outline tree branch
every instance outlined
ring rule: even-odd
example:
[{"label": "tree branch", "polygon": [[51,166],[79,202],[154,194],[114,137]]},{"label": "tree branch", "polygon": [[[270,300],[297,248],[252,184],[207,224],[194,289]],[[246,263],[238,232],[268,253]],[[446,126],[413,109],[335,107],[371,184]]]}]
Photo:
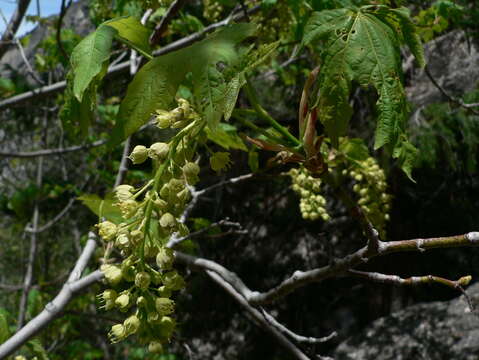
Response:
[{"label": "tree branch", "polygon": [[174,16],[176,15],[186,2],[188,0],[174,0],[171,4],[167,10],[165,14],[161,19],[160,23],[156,26],[154,31],[150,37],[150,45],[158,45],[160,40]]},{"label": "tree branch", "polygon": [[285,296],[296,289],[312,282],[319,282],[325,279],[342,274],[346,271],[375,257],[398,252],[417,251],[423,252],[430,249],[469,246],[475,246],[479,245],[479,232],[471,232],[466,234],[447,237],[442,237],[423,239],[416,239],[385,242],[380,242],[376,253],[370,252],[368,246],[363,247],[357,251],[338,260],[334,263],[323,267],[307,271],[297,271],[290,277],[285,280],[277,286],[267,292],[254,294],[249,299],[250,303],[255,304],[260,304],[269,303],[281,297]]},{"label": "tree branch", "polygon": [[298,360],[309,360],[309,358],[297,347],[290,341],[279,331],[269,323],[266,320],[259,311],[250,305],[235,289],[235,288],[215,272],[207,270],[206,272],[210,277],[214,281],[219,285],[243,307],[246,312],[252,316],[256,323],[271,335]]},{"label": "tree branch", "polygon": [[337,336],[337,332],[333,332],[329,335],[324,337],[319,338],[309,337],[302,336],[295,333],[280,323],[271,315],[263,309],[261,309],[262,313],[265,318],[271,325],[275,327],[280,331],[299,343],[316,344],[323,343],[328,341]]},{"label": "tree branch", "polygon": [[228,226],[237,228],[239,232],[244,233],[248,232],[242,228],[241,224],[237,222],[232,222],[227,218],[221,220],[217,222],[212,223],[205,227],[195,232],[189,234],[185,236],[178,238],[172,236],[165,247],[173,248],[182,242],[186,240],[203,234],[211,229],[215,227],[224,226]]},{"label": "tree branch", "polygon": [[204,189],[193,192],[192,195],[194,197],[198,197],[203,195],[207,192],[209,192],[219,187],[221,187],[230,184],[235,184],[235,183],[249,179],[255,176],[255,174],[251,173],[247,174],[241,175],[240,176],[224,180],[217,183]]},{"label": "tree branch", "polygon": [[80,279],[81,274],[85,268],[89,260],[93,254],[96,247],[95,235],[90,232],[89,238],[82,253],[70,275],[68,281],[63,285],[62,289],[56,297],[49,303],[45,307],[43,311],[30,321],[5,342],[0,345],[0,360],[11,354],[15,351],[30,339],[37,334],[46,326],[63,310],[74,295],[87,287],[103,278],[103,273],[98,270]]},{"label": "tree branch", "polygon": [[275,287],[265,292],[251,291],[235,273],[230,271],[219,264],[213,261],[192,256],[176,251],[175,254],[177,260],[188,265],[189,267],[209,270],[215,272],[234,287],[236,291],[242,295],[250,304],[255,305],[270,303],[288,294],[301,287],[314,282],[320,282],[326,279],[343,274],[349,270],[375,257],[399,252],[416,251],[422,252],[426,250],[438,248],[446,248],[468,246],[475,246],[479,245],[479,232],[472,232],[462,235],[424,239],[417,239],[386,242],[380,242],[378,249],[376,253],[371,253],[366,246],[351,254],[337,260],[332,264],[323,267],[305,271],[297,271],[292,275]]},{"label": "tree branch", "polygon": [[472,313],[475,308],[470,298],[463,288],[468,285],[472,278],[471,276],[464,276],[457,280],[451,280],[433,275],[419,276],[415,276],[404,279],[396,275],[390,275],[374,272],[366,272],[354,270],[349,270],[348,273],[356,277],[359,277],[370,281],[401,286],[417,286],[425,284],[438,283],[449,287],[455,290],[459,290],[464,296]]},{"label": "tree branch", "polygon": [[475,115],[479,115],[479,111],[478,111],[472,108],[477,107],[478,107],[479,103],[472,103],[468,104],[464,103],[462,99],[453,96],[447,93],[443,87],[437,82],[430,72],[428,66],[426,65],[424,69],[426,74],[435,87],[451,102],[452,102],[470,111]]},{"label": "tree branch", "polygon": [[60,13],[58,18],[56,30],[56,39],[57,45],[60,50],[61,54],[65,57],[66,60],[70,59],[64,48],[61,39],[61,29],[63,21],[64,15],[65,17],[66,12],[72,3],[73,0],[69,0],[68,4],[65,4],[65,0],[62,0],[61,3]]},{"label": "tree branch", "polygon": [[69,201],[65,207],[52,219],[42,226],[35,229],[33,226],[32,228],[28,227],[25,230],[26,232],[38,234],[47,230],[54,225],[59,221],[60,221],[63,216],[66,215],[72,206],[76,199],[76,197],[72,197]]},{"label": "tree branch", "polygon": [[10,152],[0,151],[0,157],[30,158],[44,156],[49,156],[61,154],[78,151],[95,147],[101,146],[106,144],[107,140],[99,140],[89,144],[78,145],[65,148],[53,149],[48,149],[40,150],[29,152]]},{"label": "tree branch", "polygon": [[30,3],[30,0],[18,0],[18,4],[16,9],[9,22],[0,40],[0,60],[8,50],[8,46],[14,38],[17,31],[24,17]]},{"label": "tree branch", "polygon": [[371,281],[385,284],[389,284],[403,286],[417,286],[427,284],[436,283],[444,285],[456,290],[463,286],[467,286],[471,280],[471,276],[465,276],[455,281],[440,277],[431,275],[421,276],[415,276],[407,278],[402,278],[396,275],[391,275],[374,272],[367,272],[355,270],[348,270],[348,274]]},{"label": "tree branch", "polygon": [[[20,53],[20,55],[27,69],[27,73],[31,75],[34,80],[41,85],[44,85],[44,83],[38,76],[33,69],[25,54],[23,47],[21,43],[18,38],[16,38],[12,33],[12,43],[16,44]],[[6,27],[8,27],[8,23],[1,9],[0,10],[0,15],[2,18],[4,22]]]}]

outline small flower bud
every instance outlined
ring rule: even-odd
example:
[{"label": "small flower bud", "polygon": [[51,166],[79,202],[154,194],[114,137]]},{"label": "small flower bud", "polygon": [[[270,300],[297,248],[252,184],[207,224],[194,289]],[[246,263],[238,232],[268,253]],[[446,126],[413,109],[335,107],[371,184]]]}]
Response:
[{"label": "small flower bud", "polygon": [[196,163],[192,162],[187,162],[182,168],[183,173],[185,177],[196,176],[198,175],[200,171],[200,167]]},{"label": "small flower bud", "polygon": [[213,170],[217,172],[219,172],[226,169],[230,167],[231,163],[230,158],[230,154],[226,152],[215,152],[210,158],[210,165]]},{"label": "small flower bud", "polygon": [[131,265],[129,265],[125,262],[124,262],[121,267],[121,272],[122,276],[125,281],[131,282],[135,280],[136,272],[135,267]]},{"label": "small flower bud", "polygon": [[122,340],[127,336],[124,326],[121,324],[115,324],[117,325],[113,325],[109,333],[109,336],[112,342],[114,343],[118,342]]},{"label": "small flower bud", "polygon": [[189,189],[185,188],[177,194],[177,196],[180,202],[184,203],[184,202],[188,201],[190,197],[190,193]]},{"label": "small flower bud", "polygon": [[154,201],[155,206],[159,207],[158,208],[158,209],[163,210],[167,209],[168,205],[168,203],[164,200],[159,198]]},{"label": "small flower bud", "polygon": [[174,255],[173,250],[172,250],[168,248],[164,247],[160,248],[158,253],[156,257],[156,262],[158,266],[161,270],[167,270],[171,269],[174,259]]},{"label": "small flower bud", "polygon": [[134,187],[129,185],[124,184],[116,187],[114,191],[115,193],[115,197],[120,201],[125,201],[131,198],[133,194],[132,194],[134,190]]},{"label": "small flower bud", "polygon": [[160,190],[160,196],[163,198],[167,198],[169,197],[170,189],[168,182],[167,184],[164,184]]},{"label": "small flower bud", "polygon": [[120,268],[114,265],[106,264],[105,264],[100,267],[100,269],[103,273],[106,279],[110,284],[115,285],[119,283],[122,279],[122,272]]},{"label": "small flower bud", "polygon": [[171,192],[178,193],[184,189],[185,189],[185,186],[183,180],[172,178],[168,183],[169,188]]},{"label": "small flower bud", "polygon": [[168,154],[169,150],[169,145],[166,143],[159,142],[151,145],[148,151],[148,156],[153,159],[160,160],[162,160],[166,158]]},{"label": "small flower bud", "polygon": [[125,320],[123,324],[127,336],[133,334],[137,332],[140,326],[140,322],[139,318],[135,315],[132,315]]},{"label": "small flower bud", "polygon": [[112,309],[116,306],[115,305],[114,301],[109,300],[105,300],[104,305],[100,306],[100,308],[107,310],[107,311]]},{"label": "small flower bud", "polygon": [[135,281],[135,285],[142,290],[146,290],[149,286],[151,282],[151,278],[149,274],[146,272],[140,272],[136,274]]},{"label": "small flower bud", "polygon": [[134,164],[140,164],[144,162],[148,157],[148,151],[146,147],[142,145],[139,145],[134,148],[129,157],[129,158],[133,163]]},{"label": "small flower bud", "polygon": [[109,221],[104,221],[100,223],[97,226],[99,230],[99,234],[102,239],[106,241],[108,241],[112,240],[115,236],[117,232],[117,226],[113,223]]},{"label": "small flower bud", "polygon": [[129,247],[130,242],[128,236],[124,234],[122,234],[118,236],[115,242],[115,246],[116,246],[121,249],[125,249]]},{"label": "small flower bud", "polygon": [[107,301],[114,301],[117,297],[118,296],[116,291],[112,289],[106,289],[99,295],[98,296],[99,299],[106,302]]},{"label": "small flower bud", "polygon": [[183,110],[184,116],[188,116],[191,111],[191,107],[189,103],[186,99],[180,98],[177,100],[178,106],[179,108]]},{"label": "small flower bud", "polygon": [[159,221],[161,227],[166,228],[171,228],[175,226],[176,225],[176,221],[175,217],[171,214],[170,213],[167,213],[163,214]]},{"label": "small flower bud", "polygon": [[157,354],[161,354],[163,351],[163,347],[161,343],[157,341],[153,341],[149,343],[148,347],[148,351],[151,353]]},{"label": "small flower bud", "polygon": [[144,256],[147,258],[152,258],[156,255],[158,250],[157,246],[152,244],[146,243],[144,247]]},{"label": "small flower bud", "polygon": [[133,216],[140,205],[134,200],[133,199],[129,199],[129,200],[122,201],[117,204],[122,214],[125,218],[129,218]]},{"label": "small flower bud", "polygon": [[160,316],[156,311],[152,311],[147,313],[147,322],[151,323],[155,323],[159,321],[160,320]]},{"label": "small flower bud", "polygon": [[175,271],[173,271],[166,273],[163,277],[163,281],[165,286],[170,289],[176,291],[181,289],[185,286],[185,282],[182,276],[180,275]]},{"label": "small flower bud", "polygon": [[142,231],[140,230],[132,230],[130,234],[130,239],[134,246],[138,245],[142,240],[144,237],[144,235]]},{"label": "small flower bud", "polygon": [[161,129],[169,128],[174,120],[173,116],[167,111],[163,110],[157,110],[156,125]]},{"label": "small flower bud", "polygon": [[163,298],[159,297],[161,298],[156,298],[155,302],[155,306],[158,313],[162,315],[168,315],[174,312],[174,301],[168,298]]},{"label": "small flower bud", "polygon": [[115,305],[121,310],[124,310],[128,308],[130,304],[130,297],[128,294],[124,293],[117,297],[115,301]]}]

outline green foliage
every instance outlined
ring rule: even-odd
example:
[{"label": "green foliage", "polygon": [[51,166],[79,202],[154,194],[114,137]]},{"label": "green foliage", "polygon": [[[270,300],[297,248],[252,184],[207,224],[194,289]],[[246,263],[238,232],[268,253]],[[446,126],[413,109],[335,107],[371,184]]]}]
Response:
[{"label": "green foliage", "polygon": [[29,341],[26,343],[26,346],[35,357],[39,360],[49,360],[48,354],[38,339],[34,339]]},{"label": "green foliage", "polygon": [[82,101],[83,94],[94,80],[100,81],[105,74],[110,54],[113,38],[116,38],[142,53],[148,54],[150,50],[148,43],[148,39],[149,31],[134,18],[129,17],[110,20],[104,23],[95,31],[82,40],[75,48],[71,57],[72,69],[74,74],[73,83],[73,92],[78,101]]},{"label": "green foliage", "polygon": [[149,58],[150,49],[148,42],[149,31],[136,19],[132,17],[124,17],[108,21],[99,26],[97,30],[90,34],[77,45],[73,51],[71,58],[72,70],[67,76],[68,87],[65,93],[65,101],[60,116],[69,129],[73,129],[76,124],[80,124],[81,134],[85,137],[92,121],[94,111],[96,107],[96,97],[97,89],[106,73],[108,68],[110,54],[114,37]]},{"label": "green foliage", "polygon": [[[422,115],[423,119],[418,127],[414,129],[415,139],[415,143],[422,150],[419,154],[418,161],[419,165],[434,168],[439,164],[441,169],[448,169],[456,172],[473,174],[478,170],[477,157],[477,152],[479,148],[479,125],[478,116],[470,114],[465,109],[451,109],[448,104],[431,104],[422,111]],[[479,98],[478,91],[466,95],[467,102],[476,102]]]},{"label": "green foliage", "polygon": [[73,52],[71,58],[72,69],[74,74],[73,83],[73,95],[81,102],[85,91],[90,85],[94,79],[99,80],[104,76],[109,58],[113,39],[115,33],[115,29],[109,26],[100,26],[98,29],[89,35],[79,43]]},{"label": "green foliage", "polygon": [[15,84],[11,79],[0,77],[0,98],[3,97],[7,97],[13,95],[15,92]]},{"label": "green foliage", "polygon": [[404,170],[410,177],[409,164],[413,161],[411,157],[414,153],[409,145],[402,144],[406,139],[403,135],[408,112],[404,89],[401,82],[402,75],[399,46],[402,42],[406,42],[422,67],[425,63],[419,39],[405,9],[390,9],[384,6],[364,6],[360,8],[328,10],[314,13],[306,26],[303,44],[308,44],[317,39],[326,41],[325,48],[321,55],[322,62],[319,80],[319,93],[314,106],[318,106],[319,118],[332,142],[337,147],[339,137],[345,134],[352,111],[349,101],[352,81],[356,82],[363,87],[373,86],[377,90],[379,97],[377,102],[378,116],[374,147],[377,149],[387,144],[394,148],[394,156],[399,159]]},{"label": "green foliage", "polygon": [[181,50],[153,59],[138,72],[128,87],[127,95],[121,104],[118,121],[113,131],[111,143],[118,143],[127,137],[148,121],[155,110],[166,110],[170,109],[180,84],[185,80],[190,72],[196,111],[205,117],[210,127],[214,128],[223,116],[228,117],[235,102],[239,91],[238,78],[233,70],[248,53],[242,48],[237,47],[242,41],[254,34],[254,26],[250,24],[238,24],[226,27],[218,31],[206,39]]},{"label": "green foliage", "polygon": [[11,334],[7,319],[6,314],[2,313],[0,313],[0,343],[4,343],[11,335]]},{"label": "green foliage", "polygon": [[108,220],[116,224],[120,223],[124,220],[120,209],[115,205],[115,201],[112,196],[108,196],[104,199],[102,199],[98,196],[94,194],[87,194],[79,197],[78,200],[79,200],[101,219],[103,217]]},{"label": "green foliage", "polygon": [[[66,69],[69,64],[69,59],[65,57],[57,42],[56,34],[56,30],[51,24],[50,28],[53,33],[40,42],[39,49],[35,54],[35,66],[38,71],[41,72],[53,71],[58,65],[60,62]],[[61,29],[60,35],[62,46],[66,54],[71,54],[74,48],[82,38],[70,29]]]},{"label": "green foliage", "polygon": [[349,160],[357,162],[366,160],[369,156],[369,150],[365,144],[363,139],[355,138],[347,139],[349,138],[341,138],[339,145],[339,151],[346,156]]},{"label": "green foliage", "polygon": [[244,143],[242,139],[238,136],[237,129],[235,126],[225,123],[221,123],[213,131],[208,128],[205,129],[208,139],[212,141],[221,146],[227,150],[233,149],[237,149],[247,151],[247,148]]},{"label": "green foliage", "polygon": [[134,17],[128,16],[129,17],[124,17],[110,20],[105,22],[102,26],[107,26],[115,29],[117,32],[116,36],[119,40],[142,53],[147,55],[151,53],[151,48],[149,44],[149,39],[150,31],[144,26]]}]

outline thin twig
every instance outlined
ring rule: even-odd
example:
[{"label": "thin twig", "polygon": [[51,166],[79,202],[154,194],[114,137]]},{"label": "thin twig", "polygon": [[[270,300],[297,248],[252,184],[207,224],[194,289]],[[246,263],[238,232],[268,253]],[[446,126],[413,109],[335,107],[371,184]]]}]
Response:
[{"label": "thin twig", "polygon": [[419,276],[415,276],[407,278],[402,278],[396,275],[391,275],[374,272],[367,272],[350,269],[352,270],[348,270],[348,274],[371,281],[386,284],[390,284],[400,286],[417,286],[435,283],[444,285],[461,292],[465,297],[471,312],[474,312],[474,307],[469,297],[463,287],[468,285],[471,279],[471,276],[464,276],[457,280],[451,280],[433,275]]},{"label": "thin twig", "polygon": [[472,278],[469,276],[462,277],[457,280],[451,280],[444,278],[436,276],[431,275],[421,276],[414,276],[407,278],[402,278],[396,275],[392,275],[375,272],[367,272],[350,269],[347,273],[354,276],[371,281],[385,284],[389,284],[401,286],[418,286],[420,285],[436,283],[444,285],[456,290],[460,287],[467,285]]},{"label": "thin twig", "polygon": [[61,39],[61,29],[64,17],[68,8],[69,8],[72,3],[73,0],[69,0],[68,4],[66,6],[65,4],[65,0],[61,0],[61,7],[60,12],[57,23],[56,32],[56,39],[57,45],[60,50],[61,53],[67,61],[69,57],[64,48]]},{"label": "thin twig", "polygon": [[209,192],[219,187],[222,187],[229,184],[234,184],[251,178],[256,174],[250,173],[248,174],[240,175],[240,176],[224,180],[204,189],[196,191],[193,196],[201,196],[208,192]]},{"label": "thin twig", "polygon": [[241,233],[245,233],[242,227],[240,223],[235,222],[231,222],[228,218],[221,220],[217,222],[212,223],[205,227],[195,232],[189,234],[180,238],[176,238],[172,236],[166,246],[166,247],[173,248],[182,242],[186,240],[203,234],[207,232],[213,228],[221,226],[228,226],[238,228]]},{"label": "thin twig", "polygon": [[97,147],[106,144],[107,140],[99,140],[89,144],[70,146],[72,147],[53,149],[47,149],[35,151],[27,152],[12,152],[0,151],[0,157],[4,157],[27,158],[31,158],[45,156],[49,156],[79,151],[86,149]]},{"label": "thin twig", "polygon": [[337,336],[337,334],[335,331],[327,336],[319,338],[302,336],[295,333],[280,323],[271,315],[262,308],[261,309],[262,313],[265,318],[271,325],[275,327],[280,331],[294,340],[299,343],[316,344],[327,342]]},{"label": "thin twig", "polygon": [[259,311],[250,305],[235,289],[235,288],[215,272],[206,270],[206,272],[210,277],[214,281],[220,286],[241,305],[246,312],[251,315],[258,325],[268,332],[297,359],[302,360],[309,360],[309,358],[296,346],[279,331],[268,323]]},{"label": "thin twig", "polygon": [[[23,47],[21,43],[18,38],[16,38],[12,33],[12,40],[17,46],[19,50],[22,59],[27,69],[27,73],[31,75],[33,79],[39,83],[41,85],[45,85],[45,83],[41,80],[33,69],[25,54]],[[2,18],[7,28],[8,24],[2,10],[0,8],[0,15]]]},{"label": "thin twig", "polygon": [[453,96],[447,93],[443,87],[438,83],[432,75],[430,71],[428,66],[426,65],[424,69],[426,74],[430,80],[439,91],[451,102],[455,103],[460,106],[470,111],[476,115],[479,115],[479,111],[478,111],[472,108],[477,107],[478,107],[479,103],[470,103],[468,104],[464,103],[462,99]]},{"label": "thin twig", "polygon": [[0,60],[8,49],[8,46],[14,38],[17,31],[24,17],[30,3],[30,0],[18,0],[18,4],[16,9],[7,25],[5,30],[0,40]]},{"label": "thin twig", "polygon": [[[37,241],[38,239],[36,231],[38,229],[39,219],[39,206],[38,201],[35,201],[32,222],[32,228],[34,232],[31,233],[30,240],[30,247],[26,273],[24,280],[23,289],[20,301],[17,328],[20,329],[24,324],[27,306],[27,301],[29,293],[31,289],[33,278],[33,272],[35,263],[37,248]],[[41,156],[38,160],[36,185],[39,190],[42,186],[43,170],[43,159]]]},{"label": "thin twig", "polygon": [[158,45],[161,38],[167,29],[169,24],[173,18],[179,11],[183,7],[187,0],[174,0],[169,7],[164,15],[161,19],[160,23],[156,26],[154,31],[150,37],[150,44],[154,46],[154,45]]},{"label": "thin twig", "polygon": [[76,197],[72,197],[69,201],[65,207],[52,219],[42,226],[35,229],[32,227],[27,227],[26,226],[25,231],[31,233],[35,233],[37,234],[45,231],[52,227],[54,225],[64,217],[68,212],[72,206],[76,199]]}]

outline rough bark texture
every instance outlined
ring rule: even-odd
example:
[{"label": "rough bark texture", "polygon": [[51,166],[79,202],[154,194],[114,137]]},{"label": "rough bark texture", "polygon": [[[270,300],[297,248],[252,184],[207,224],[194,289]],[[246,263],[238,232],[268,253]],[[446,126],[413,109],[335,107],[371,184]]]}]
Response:
[{"label": "rough bark texture", "polygon": [[[418,359],[437,360],[474,360],[479,358],[479,319],[476,313],[471,313],[465,299],[461,297],[448,302],[437,302],[415,305],[375,321],[357,335],[340,344],[335,353],[335,360],[414,360]],[[479,301],[479,284],[475,284],[468,291],[474,302]]]}]

